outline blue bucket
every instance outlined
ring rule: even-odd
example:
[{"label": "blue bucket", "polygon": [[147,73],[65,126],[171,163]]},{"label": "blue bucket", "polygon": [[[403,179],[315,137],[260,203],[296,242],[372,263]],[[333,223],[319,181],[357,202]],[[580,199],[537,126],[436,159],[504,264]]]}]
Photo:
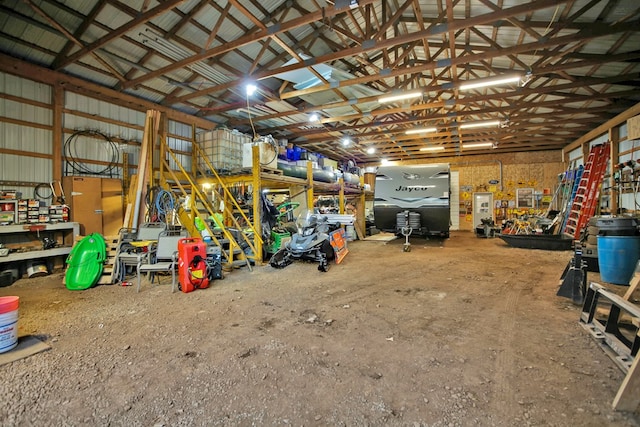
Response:
[{"label": "blue bucket", "polygon": [[640,254],[640,236],[597,236],[598,252],[598,259],[601,279],[606,282],[613,284],[624,285],[628,285],[634,273]]}]

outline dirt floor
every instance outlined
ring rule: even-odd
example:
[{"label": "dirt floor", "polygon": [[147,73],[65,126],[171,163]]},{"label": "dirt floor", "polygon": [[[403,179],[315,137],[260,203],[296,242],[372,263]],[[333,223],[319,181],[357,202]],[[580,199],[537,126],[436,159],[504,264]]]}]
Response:
[{"label": "dirt floor", "polygon": [[[267,266],[235,270],[209,288],[191,293],[171,293],[170,278],[164,277],[159,287],[144,283],[140,293],[133,287],[99,286],[86,291],[68,291],[62,284],[62,272],[38,279],[23,279],[0,290],[0,295],[19,295],[19,336],[34,335],[52,346],[49,350],[0,367],[0,426],[117,426],[312,425],[483,426],[640,426],[639,413],[615,412],[610,405],[625,375],[578,323],[580,308],[556,294],[559,277],[573,253],[510,248],[502,240],[477,238],[470,232],[454,232],[448,240],[412,240],[412,252],[402,252],[402,242],[353,241],[345,261],[322,274],[313,264],[298,262],[280,271]],[[598,275],[589,273],[589,280],[599,280]]]}]

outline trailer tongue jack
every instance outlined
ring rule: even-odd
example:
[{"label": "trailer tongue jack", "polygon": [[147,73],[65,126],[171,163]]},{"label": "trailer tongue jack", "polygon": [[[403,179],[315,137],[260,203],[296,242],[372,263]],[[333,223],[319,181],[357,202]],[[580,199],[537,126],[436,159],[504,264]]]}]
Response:
[{"label": "trailer tongue jack", "polygon": [[572,299],[573,303],[577,305],[582,305],[584,301],[584,297],[586,293],[586,285],[587,281],[586,270],[587,264],[582,258],[582,250],[580,242],[576,240],[575,245],[575,252],[574,257],[570,260],[561,277],[561,285],[557,292],[557,296],[560,296]]}]

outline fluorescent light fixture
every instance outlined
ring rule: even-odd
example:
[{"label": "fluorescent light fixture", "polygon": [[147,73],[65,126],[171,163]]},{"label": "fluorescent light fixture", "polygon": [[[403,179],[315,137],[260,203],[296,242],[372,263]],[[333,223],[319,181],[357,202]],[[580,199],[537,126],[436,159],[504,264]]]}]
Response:
[{"label": "fluorescent light fixture", "polygon": [[438,128],[434,127],[428,127],[424,128],[420,128],[408,130],[404,133],[407,135],[415,134],[428,133],[436,132]]},{"label": "fluorescent light fixture", "polygon": [[499,120],[493,120],[491,121],[472,122],[468,123],[461,123],[458,127],[461,129],[468,129],[472,128],[489,127],[501,125]]},{"label": "fluorescent light fixture", "polygon": [[414,98],[420,97],[424,94],[423,93],[422,91],[416,91],[412,92],[408,92],[400,94],[380,97],[378,100],[379,103],[385,103],[397,101]]},{"label": "fluorescent light fixture", "polygon": [[371,154],[375,153],[376,149],[374,147],[370,147],[365,151],[369,154]]},{"label": "fluorescent light fixture", "polygon": [[426,147],[420,148],[420,151],[438,151],[443,150],[446,148],[443,146],[428,146],[430,147]]},{"label": "fluorescent light fixture", "polygon": [[476,148],[482,148],[493,147],[493,143],[491,142],[485,142],[483,143],[473,143],[463,144],[462,147],[463,148],[471,149]]},{"label": "fluorescent light fixture", "polygon": [[466,90],[500,85],[510,83],[520,82],[522,75],[513,75],[511,76],[503,76],[494,78],[486,79],[479,80],[461,84],[459,87],[460,90]]}]

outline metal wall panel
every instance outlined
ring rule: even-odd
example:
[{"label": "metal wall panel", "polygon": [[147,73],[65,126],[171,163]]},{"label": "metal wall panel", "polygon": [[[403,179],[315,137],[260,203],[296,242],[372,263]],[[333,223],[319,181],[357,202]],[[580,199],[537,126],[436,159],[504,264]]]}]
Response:
[{"label": "metal wall panel", "polygon": [[[40,183],[46,183],[51,181],[52,171],[52,163],[50,159],[35,158],[23,156],[5,154],[0,157],[0,169],[2,170],[1,181],[14,181]],[[0,185],[2,190],[14,189],[23,193],[23,198],[33,198],[34,187],[26,187],[6,185]]]},{"label": "metal wall panel", "polygon": [[2,73],[0,71],[0,92],[23,98],[50,104],[52,103],[52,93],[50,85],[39,83],[10,74]]},{"label": "metal wall panel", "polygon": [[105,118],[124,122],[139,126],[144,125],[145,113],[128,108],[115,105],[111,103],[71,92],[67,92],[65,99],[65,107],[68,109],[94,115],[98,118]]},{"label": "metal wall panel", "polygon": [[130,141],[142,141],[143,129],[137,129],[121,126],[117,124],[103,122],[97,119],[92,119],[71,114],[65,114],[64,119],[64,126],[66,129],[77,130],[94,130],[99,131],[110,137]]},{"label": "metal wall panel", "polygon": [[[185,171],[189,173],[191,170],[191,156],[176,154],[175,156],[180,164],[180,165]],[[174,170],[180,170],[177,163],[174,161],[173,156],[169,156],[169,164],[171,169]]]},{"label": "metal wall panel", "polygon": [[[65,108],[94,116],[90,118],[70,113],[66,113],[63,118],[64,128],[76,130],[97,130],[112,140],[113,145],[103,140],[83,137],[77,141],[70,139],[71,134],[64,134],[65,153],[72,153],[72,156],[78,160],[75,168],[64,164],[65,174],[72,175],[79,173],[76,169],[87,169],[94,172],[99,172],[105,169],[105,165],[94,165],[83,163],[78,159],[86,159],[111,163],[115,155],[118,163],[122,161],[122,153],[126,151],[129,155],[129,162],[133,165],[137,164],[139,155],[139,147],[129,145],[119,142],[119,140],[132,141],[141,141],[143,137],[143,129],[146,113],[67,91],[65,99]],[[111,170],[111,176],[122,178],[122,169],[118,167]],[[123,123],[124,124],[110,123],[104,119]]]},{"label": "metal wall panel", "polygon": [[187,124],[170,120],[168,123],[168,131],[170,134],[179,135],[184,137],[190,140],[192,136],[192,126]]},{"label": "metal wall panel", "polygon": [[52,110],[48,108],[44,108],[37,106],[6,99],[0,99],[0,116],[17,120],[22,120],[39,124],[52,126]]},{"label": "metal wall panel", "polygon": [[48,154],[52,154],[52,134],[50,130],[30,127],[9,123],[4,123],[0,122],[0,148],[29,152],[34,152]]},{"label": "metal wall panel", "polygon": [[[28,153],[52,154],[52,132],[48,129],[44,129],[5,122],[0,122],[0,148],[19,151],[24,151],[26,155],[2,154],[0,158],[0,180],[7,182],[50,182],[52,178],[52,160],[45,158],[30,157]],[[52,100],[51,86],[39,83],[10,74],[0,73],[0,91],[13,96],[44,103],[51,104]],[[52,126],[52,109],[36,106],[7,99],[0,99],[0,116],[11,119],[26,121],[48,126]],[[33,187],[23,187],[12,185],[0,185],[3,190],[11,189],[22,192],[25,198],[33,198]]]}]

